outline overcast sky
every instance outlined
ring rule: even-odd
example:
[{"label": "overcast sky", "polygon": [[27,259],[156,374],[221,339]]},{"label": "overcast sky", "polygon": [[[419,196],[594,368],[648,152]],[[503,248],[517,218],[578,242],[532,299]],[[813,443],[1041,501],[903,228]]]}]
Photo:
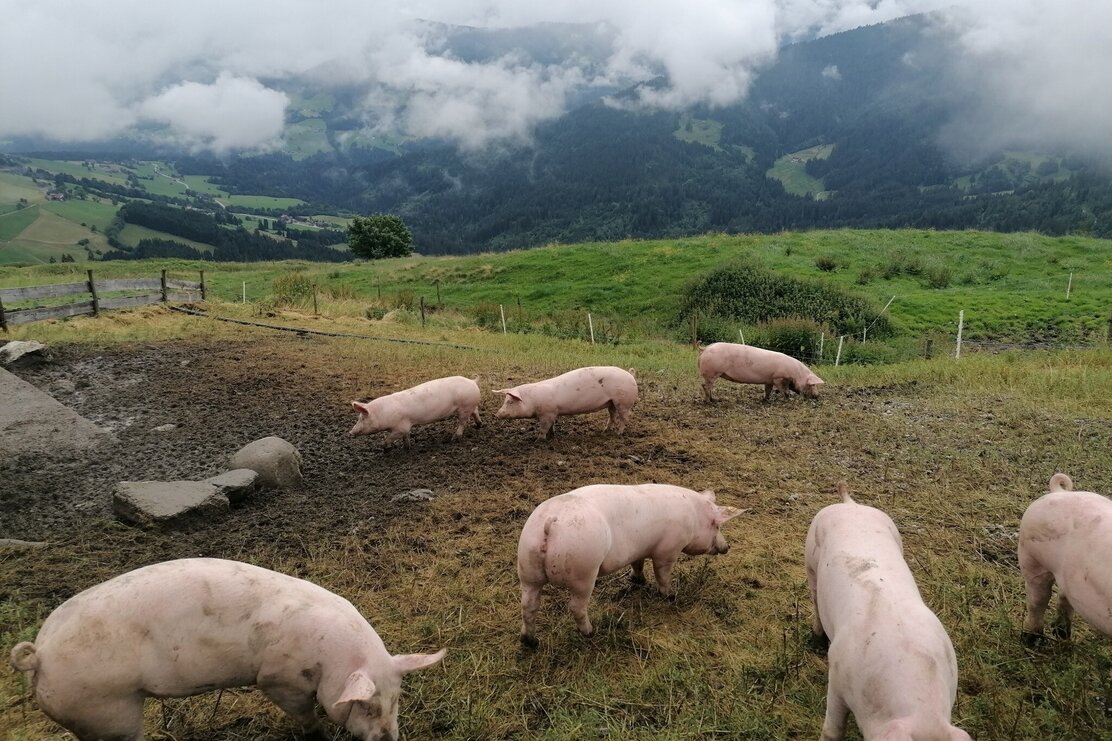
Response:
[{"label": "overcast sky", "polygon": [[[723,106],[743,99],[755,74],[774,60],[778,46],[792,39],[835,32],[943,7],[946,28],[960,42],[960,78],[980,104],[946,132],[951,139],[1009,140],[1018,136],[1036,143],[1072,142],[1107,152],[1112,148],[1112,43],[1112,2],[1105,0],[575,0],[541,4],[530,0],[417,0],[407,3],[349,0],[107,0],[95,3],[57,0],[0,0],[0,138],[32,134],[64,141],[92,141],[137,131],[154,132],[187,146],[219,152],[267,147],[279,140],[289,99],[273,82],[286,79],[309,80],[316,86],[364,84],[372,91],[363,102],[368,126],[389,127],[411,137],[440,136],[474,149],[494,141],[527,138],[537,123],[561,115],[577,90],[652,79],[664,73],[670,84],[642,92],[642,105],[677,108],[700,102]],[[445,55],[432,27],[417,20],[487,27],[518,27],[545,21],[606,24],[612,44],[601,68],[570,62],[542,66],[514,56],[471,65]]]}]

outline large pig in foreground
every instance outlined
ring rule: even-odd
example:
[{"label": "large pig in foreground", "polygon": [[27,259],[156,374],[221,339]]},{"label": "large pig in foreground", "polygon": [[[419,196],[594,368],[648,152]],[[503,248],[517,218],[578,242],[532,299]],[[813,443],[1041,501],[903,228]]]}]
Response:
[{"label": "large pig in foreground", "polygon": [[765,401],[769,399],[773,389],[784,395],[790,390],[808,397],[816,397],[816,387],[825,382],[800,361],[785,354],[748,345],[718,342],[701,349],[698,362],[705,398],[713,402],[712,391],[715,383],[719,376],[738,383],[763,384],[765,388]]},{"label": "large pig in foreground", "polygon": [[730,548],[720,532],[721,525],[741,512],[733,508],[716,505],[713,491],[697,492],[672,485],[646,484],[638,485],[591,485],[543,501],[528,518],[519,540],[517,566],[522,595],[522,643],[536,647],[535,623],[542,587],[549,582],[570,589],[569,607],[580,632],[587,636],[594,632],[586,611],[597,578],[632,564],[632,581],[644,584],[644,559],[651,558],[659,592],[666,596],[672,595],[671,570],[682,552],[690,555],[726,553]]},{"label": "large pig in foreground", "polygon": [[1054,583],[1058,584],[1059,610],[1053,632],[1060,638],[1070,637],[1071,617],[1075,610],[1098,631],[1112,637],[1112,500],[1092,492],[1075,492],[1070,477],[1058,472],[1049,481],[1050,492],[1033,502],[1027,509],[1020,523],[1018,549],[1019,565],[1025,581],[1027,612],[1023,627],[1029,641],[1042,632],[1044,616]]},{"label": "large pig in foreground", "polygon": [[349,434],[353,436],[390,430],[384,442],[384,448],[401,438],[406,448],[410,447],[410,433],[412,426],[433,422],[455,416],[458,423],[453,437],[458,438],[463,436],[467,420],[471,419],[477,428],[482,425],[479,411],[481,395],[477,381],[461,376],[454,376],[429,381],[405,390],[380,397],[365,403],[353,401],[351,406],[361,415]]},{"label": "large pig in foreground", "polygon": [[622,433],[638,398],[638,385],[632,372],[611,366],[595,366],[580,368],[546,380],[495,391],[506,395],[502,406],[494,416],[501,419],[537,418],[538,422],[538,438],[543,439],[551,435],[557,416],[589,413],[608,408],[609,418],[606,429],[615,428],[618,434]]},{"label": "large pig in foreground", "polygon": [[13,648],[10,662],[18,670],[30,673],[36,703],[48,716],[84,741],[142,741],[144,697],[184,697],[220,688],[254,685],[308,731],[320,729],[313,707],[319,702],[327,716],[364,741],[396,741],[398,702],[403,674],[438,663],[445,653],[390,656],[376,632],[347,600],[306,581],[240,562],[215,559],[180,559],[140,568],[83,591],[61,605],[46,618],[34,643],[23,642]]},{"label": "large pig in foreground", "polygon": [[924,603],[902,554],[902,539],[892,520],[880,510],[853,502],[844,481],[837,485],[844,502],[824,507],[814,518],[807,533],[805,556],[807,576],[814,605],[813,631],[816,637],[829,637],[829,673],[826,711],[821,741],[843,739],[847,714],[852,711],[865,740],[968,741],[969,735],[949,723],[957,686],[956,658],[949,636],[933,612]]}]

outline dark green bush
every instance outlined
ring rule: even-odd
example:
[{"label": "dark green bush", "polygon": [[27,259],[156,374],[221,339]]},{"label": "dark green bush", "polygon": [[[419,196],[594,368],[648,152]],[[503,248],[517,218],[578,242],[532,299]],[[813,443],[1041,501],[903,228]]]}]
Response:
[{"label": "dark green bush", "polygon": [[818,269],[824,272],[830,272],[834,271],[838,268],[839,264],[835,257],[825,255],[824,256],[820,256],[815,259],[815,264]]},{"label": "dark green bush", "polygon": [[952,269],[948,266],[939,264],[935,264],[927,268],[924,273],[925,285],[930,288],[937,289],[945,288],[949,286],[953,278]]},{"label": "dark green bush", "polygon": [[818,355],[820,336],[823,330],[819,324],[810,319],[789,317],[776,319],[758,325],[745,337],[748,344],[783,353],[798,359],[805,363],[814,363]]},{"label": "dark green bush", "polygon": [[864,298],[824,281],[796,279],[778,274],[756,265],[741,264],[718,269],[692,284],[686,289],[678,322],[689,323],[692,313],[701,315],[700,324],[705,326],[711,316],[734,321],[729,340],[733,341],[737,325],[755,325],[775,319],[789,317],[803,318],[831,327],[839,334],[855,334],[871,324],[870,337],[882,338],[892,336],[896,330],[887,314],[878,317],[881,308]]}]

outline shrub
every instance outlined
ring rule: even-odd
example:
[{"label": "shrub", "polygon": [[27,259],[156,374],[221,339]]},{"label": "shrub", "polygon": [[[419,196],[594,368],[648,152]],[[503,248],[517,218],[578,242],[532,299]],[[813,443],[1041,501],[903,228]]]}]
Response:
[{"label": "shrub", "polygon": [[921,257],[902,250],[898,250],[890,254],[887,262],[880,273],[886,279],[893,279],[902,275],[915,276],[921,275],[924,269]]},{"label": "shrub", "polygon": [[833,256],[820,256],[815,259],[815,264],[818,269],[824,272],[831,272],[836,270],[839,265],[837,261]]},{"label": "shrub", "polygon": [[855,282],[859,285],[867,285],[877,278],[879,272],[874,268],[870,267],[862,270],[858,275]]},{"label": "shrub", "polygon": [[789,317],[776,319],[757,325],[746,338],[749,344],[790,355],[806,363],[816,362],[818,354],[820,335],[823,331],[822,327],[815,321],[806,318]]},{"label": "shrub", "polygon": [[368,320],[382,320],[388,311],[384,306],[368,306],[365,311],[365,315]]},{"label": "shrub", "polygon": [[745,263],[718,269],[690,285],[686,290],[678,323],[687,324],[692,313],[702,315],[701,324],[707,324],[707,318],[715,316],[732,321],[731,341],[738,324],[755,325],[779,318],[792,317],[809,319],[842,334],[858,333],[872,323],[871,335],[880,338],[895,335],[895,328],[887,315],[880,315],[880,309],[871,302],[842,288],[820,280],[802,280],[781,275],[755,265]]},{"label": "shrub", "polygon": [[297,306],[303,304],[312,297],[313,289],[313,283],[309,276],[299,271],[285,273],[275,278],[272,283],[273,303],[274,307],[289,306]]},{"label": "shrub", "polygon": [[404,289],[398,291],[394,299],[394,307],[408,311],[413,309],[416,304],[416,297],[414,292],[408,289]]},{"label": "shrub", "polygon": [[936,264],[929,267],[925,272],[924,276],[927,287],[935,289],[939,289],[948,287],[952,280],[952,271],[949,266]]}]

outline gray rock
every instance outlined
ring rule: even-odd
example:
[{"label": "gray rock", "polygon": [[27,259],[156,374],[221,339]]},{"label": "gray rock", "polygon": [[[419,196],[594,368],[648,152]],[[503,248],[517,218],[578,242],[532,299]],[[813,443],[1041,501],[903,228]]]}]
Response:
[{"label": "gray rock", "polygon": [[142,481],[138,482],[121,482],[116,486],[113,497],[113,509],[117,516],[128,522],[144,526],[163,524],[193,516],[209,516],[226,513],[230,507],[229,498],[211,483],[192,481]]},{"label": "gray rock", "polygon": [[178,428],[176,424],[168,423],[152,428],[151,432],[157,432],[161,433],[173,431]]},{"label": "gray rock", "polygon": [[429,501],[433,499],[435,495],[430,489],[415,489],[407,492],[396,494],[390,498],[392,502],[414,502]]},{"label": "gray rock", "polygon": [[297,449],[290,443],[280,438],[271,436],[249,443],[231,457],[231,465],[233,469],[251,469],[259,474],[258,485],[269,488],[288,488],[302,485],[303,479],[300,468],[301,456]]},{"label": "gray rock", "polygon": [[47,542],[31,541],[27,541],[9,538],[0,538],[0,548],[38,548],[46,546]]},{"label": "gray rock", "polygon": [[6,343],[0,349],[0,364],[5,365],[9,365],[26,356],[33,354],[41,354],[46,350],[46,346],[37,341],[17,341],[13,340]]},{"label": "gray rock", "polygon": [[231,501],[236,502],[243,498],[254,488],[259,476],[254,470],[244,468],[232,470],[204,480],[204,482],[213,485]]}]

